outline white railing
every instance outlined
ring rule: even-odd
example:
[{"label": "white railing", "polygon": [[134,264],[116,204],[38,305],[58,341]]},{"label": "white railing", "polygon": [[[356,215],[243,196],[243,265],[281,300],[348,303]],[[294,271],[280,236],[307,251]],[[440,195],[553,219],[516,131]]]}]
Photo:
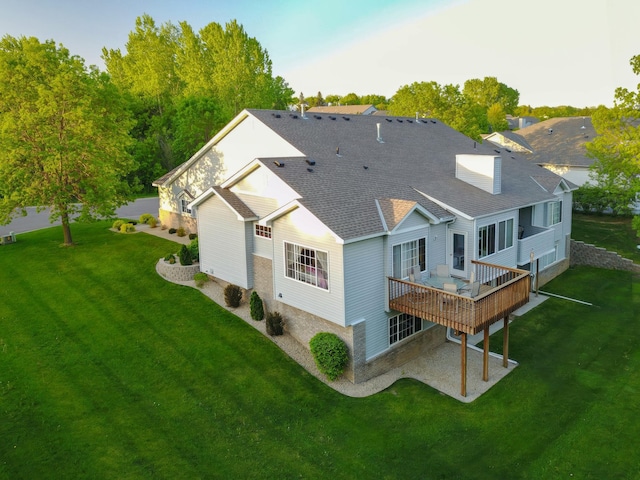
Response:
[{"label": "white railing", "polygon": [[543,229],[538,233],[518,240],[518,265],[524,265],[530,262],[530,255],[533,250],[536,259],[540,257],[540,256],[553,250],[555,242],[554,237],[554,230],[550,228],[548,229]]}]

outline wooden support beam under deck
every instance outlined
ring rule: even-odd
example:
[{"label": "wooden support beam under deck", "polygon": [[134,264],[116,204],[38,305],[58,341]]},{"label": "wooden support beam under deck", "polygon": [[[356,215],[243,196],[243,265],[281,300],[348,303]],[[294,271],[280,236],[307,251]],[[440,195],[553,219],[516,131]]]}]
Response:
[{"label": "wooden support beam under deck", "polygon": [[504,316],[503,337],[503,367],[508,369],[508,362],[509,354],[508,350],[509,340],[509,321],[508,316]]},{"label": "wooden support beam under deck", "polygon": [[466,390],[467,368],[467,334],[463,332],[461,334],[461,396],[466,397]]},{"label": "wooden support beam under deck", "polygon": [[482,378],[486,383],[488,380],[488,370],[489,348],[489,336],[490,330],[488,325],[484,328],[483,351],[483,374]]}]

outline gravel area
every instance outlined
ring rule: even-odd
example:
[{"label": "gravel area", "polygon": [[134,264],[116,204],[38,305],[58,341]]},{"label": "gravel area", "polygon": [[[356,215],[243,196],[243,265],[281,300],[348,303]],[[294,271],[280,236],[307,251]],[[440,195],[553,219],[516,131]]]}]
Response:
[{"label": "gravel area", "polygon": [[[516,367],[517,363],[510,360],[507,368],[502,367],[502,359],[494,356],[489,356],[489,378],[487,382],[482,381],[482,352],[469,347],[467,353],[467,362],[466,397],[460,396],[461,378],[461,346],[457,343],[448,341],[428,354],[411,361],[384,374],[356,385],[342,378],[332,382],[319,372],[308,348],[287,334],[275,337],[270,336],[266,333],[264,321],[255,321],[250,318],[249,305],[246,301],[237,308],[229,308],[225,305],[222,285],[215,281],[209,281],[199,290],[215,302],[235,314],[272,341],[310,373],[328,386],[345,395],[353,397],[365,397],[377,393],[390,387],[400,378],[411,378],[424,383],[444,394],[466,403],[471,402],[487,391]],[[184,244],[184,240],[158,228],[152,229],[141,226],[138,230]],[[523,312],[544,301],[547,297],[531,295],[531,302],[523,308]],[[175,283],[196,288],[194,281]],[[469,338],[469,346],[482,339],[481,334],[474,339]]]}]

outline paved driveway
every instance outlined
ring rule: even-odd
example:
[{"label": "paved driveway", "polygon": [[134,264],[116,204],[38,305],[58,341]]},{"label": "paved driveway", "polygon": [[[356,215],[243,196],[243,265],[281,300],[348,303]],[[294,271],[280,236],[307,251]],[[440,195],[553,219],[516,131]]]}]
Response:
[{"label": "paved driveway", "polygon": [[[8,234],[9,232],[13,232],[17,234],[50,227],[56,225],[60,225],[60,220],[50,224],[49,218],[50,212],[48,208],[38,213],[35,207],[27,207],[27,216],[21,216],[14,218],[12,222],[7,225],[0,225],[0,235]],[[144,198],[138,199],[116,210],[117,216],[125,218],[136,219],[143,213],[150,213],[157,216],[159,209],[159,201],[156,196],[151,198]]]}]

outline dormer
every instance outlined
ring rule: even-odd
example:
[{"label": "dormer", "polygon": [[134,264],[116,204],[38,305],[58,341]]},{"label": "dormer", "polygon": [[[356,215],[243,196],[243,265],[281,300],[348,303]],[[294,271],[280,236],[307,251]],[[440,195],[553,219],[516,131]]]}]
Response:
[{"label": "dormer", "polygon": [[456,157],[456,178],[492,194],[501,194],[501,167],[502,161],[500,156],[488,155],[466,154],[458,154]]}]

